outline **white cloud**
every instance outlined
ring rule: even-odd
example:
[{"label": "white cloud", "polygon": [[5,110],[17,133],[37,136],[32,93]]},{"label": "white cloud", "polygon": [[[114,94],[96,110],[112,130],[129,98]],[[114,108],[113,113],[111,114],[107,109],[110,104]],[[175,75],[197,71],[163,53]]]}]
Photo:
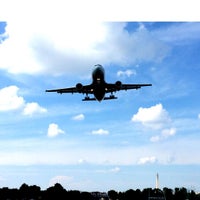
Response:
[{"label": "white cloud", "polygon": [[[52,15],[52,13],[45,10],[45,20],[43,17],[44,13],[37,11],[37,18],[33,17],[36,13],[32,14],[33,7],[28,6],[29,9],[26,10],[26,18],[16,15],[10,16],[7,21],[6,31],[9,36],[0,46],[0,69],[3,69],[11,73],[27,73],[25,74],[48,73],[54,75],[58,75],[66,73],[77,72],[82,73],[90,69],[94,64],[98,63],[107,64],[114,63],[128,66],[143,61],[160,61],[168,54],[169,48],[163,42],[152,36],[152,35],[145,27],[139,29],[129,34],[125,28],[127,23],[102,23],[90,20],[71,20],[71,18],[65,17],[65,12],[61,13],[64,15]],[[125,73],[130,75],[131,71]]]},{"label": "white cloud", "polygon": [[120,172],[120,168],[119,167],[115,167],[110,169],[105,169],[97,170],[98,173],[116,173]]},{"label": "white cloud", "polygon": [[200,119],[200,114],[198,114],[198,119]]},{"label": "white cloud", "polygon": [[149,141],[156,142],[169,138],[168,137],[174,136],[176,133],[176,129],[175,128],[171,128],[169,129],[165,129],[161,130],[161,134],[159,135],[153,136],[149,139],[151,140]]},{"label": "white cloud", "polygon": [[101,129],[97,129],[99,130],[94,130],[93,129],[92,134],[97,135],[108,135],[109,133],[109,131],[107,130]]},{"label": "white cloud", "polygon": [[165,124],[170,122],[170,118],[167,111],[163,108],[162,104],[157,104],[157,105],[147,108],[139,108],[138,112],[134,115],[133,114],[132,121],[135,122],[140,122],[144,125],[150,127],[154,129],[158,129],[162,128]]},{"label": "white cloud", "polygon": [[61,129],[59,128],[57,124],[53,123],[51,123],[52,124],[49,124],[47,136],[48,134],[48,137],[54,137],[60,134],[66,133]]},{"label": "white cloud", "polygon": [[162,133],[161,133],[163,137],[168,138],[166,137],[172,136],[176,134],[176,129],[174,128],[169,128],[171,129],[166,129],[162,130]]},{"label": "white cloud", "polygon": [[132,75],[136,75],[136,71],[132,70],[121,71],[121,70],[117,72],[117,76],[119,77],[122,76],[126,76],[130,77]]},{"label": "white cloud", "polygon": [[[0,140],[0,165],[33,165],[37,164],[52,165],[75,165],[83,163],[84,164],[92,164],[104,166],[106,171],[117,171],[114,166],[132,166],[138,164],[152,163],[167,164],[200,164],[200,159],[197,154],[200,150],[199,139],[195,137],[191,138],[189,135],[189,138],[180,138],[170,141],[168,140],[162,143],[152,144],[154,143],[147,143],[142,146],[134,145],[127,146],[122,148],[118,146],[114,145],[103,146],[92,143],[89,145],[87,144],[79,138],[78,142],[67,140],[57,140],[57,143],[53,140],[41,140],[41,138],[28,139],[23,138],[10,140]],[[17,152],[16,149],[20,149]]]},{"label": "white cloud", "polygon": [[23,112],[24,115],[31,115],[39,113],[44,113],[48,111],[44,108],[38,105],[38,103],[34,102],[31,103],[28,103],[26,104],[24,109]]},{"label": "white cloud", "polygon": [[157,136],[152,136],[150,139],[151,142],[157,142],[161,140],[161,136],[159,135],[155,135]]},{"label": "white cloud", "polygon": [[16,110],[23,111],[21,112],[25,115],[31,115],[39,113],[44,113],[48,111],[37,103],[35,102],[30,103],[26,103],[23,97],[18,95],[19,88],[17,86],[11,85],[13,86],[10,86],[0,89],[0,112],[2,111],[6,112]]},{"label": "white cloud", "polygon": [[19,88],[15,86],[9,86],[7,87],[6,87],[0,90],[0,111],[7,111],[16,110],[22,108],[24,106],[25,102],[23,98],[23,97],[18,96],[18,92]]},{"label": "white cloud", "polygon": [[81,164],[87,163],[87,160],[83,159],[78,159],[78,163]]},{"label": "white cloud", "polygon": [[85,118],[84,114],[80,114],[75,116],[71,119],[79,121],[86,119]]},{"label": "white cloud", "polygon": [[114,173],[118,173],[120,170],[120,168],[119,167],[115,167],[110,170],[110,171]]},{"label": "white cloud", "polygon": [[172,121],[167,111],[163,108],[162,104],[157,104],[157,105],[147,108],[139,108],[138,112],[131,118],[132,122],[139,122],[146,127],[150,128],[155,131],[157,131],[160,133],[157,135],[155,135],[150,138],[150,141],[153,142],[157,142],[165,139],[176,134],[176,130],[174,127],[170,127],[171,125],[171,121]]},{"label": "white cloud", "polygon": [[151,164],[156,162],[157,160],[155,156],[152,156],[148,157],[143,157],[139,159],[138,164]]},{"label": "white cloud", "polygon": [[58,183],[62,185],[65,185],[71,183],[73,181],[73,177],[71,176],[56,176],[50,179],[52,180],[49,181],[49,185],[50,187],[56,185],[54,184]]},{"label": "white cloud", "polygon": [[172,43],[176,45],[182,45],[191,40],[199,39],[200,38],[199,33],[200,29],[199,24],[198,22],[194,22],[190,23],[190,22],[188,23],[178,23],[173,24],[170,28],[163,30],[162,29],[158,30],[155,32],[155,36],[160,38],[161,40]]}]

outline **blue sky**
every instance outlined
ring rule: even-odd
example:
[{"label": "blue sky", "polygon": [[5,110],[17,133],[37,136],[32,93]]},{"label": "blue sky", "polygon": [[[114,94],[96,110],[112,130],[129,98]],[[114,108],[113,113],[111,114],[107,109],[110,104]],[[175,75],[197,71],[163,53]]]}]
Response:
[{"label": "blue sky", "polygon": [[[55,18],[50,15],[48,20],[37,20],[29,14],[26,19],[22,17],[15,18],[9,17],[4,21],[0,23],[0,149],[0,187],[20,187],[23,183],[39,185],[43,190],[59,181],[66,189],[74,189],[92,191],[106,191],[113,189],[120,191],[140,188],[155,187],[156,172],[160,177],[160,187],[186,187],[200,192],[200,161],[199,157],[200,127],[199,82],[200,62],[200,23],[196,22],[115,22],[83,21],[67,19],[62,16]],[[45,93],[46,89],[70,87],[79,82],[86,84],[90,83],[92,70],[97,63],[104,65],[106,82],[115,82],[119,79],[123,83],[152,83],[153,87],[146,87],[139,90],[123,91],[116,93],[117,100],[97,102],[82,102],[83,94],[67,94]]]}]

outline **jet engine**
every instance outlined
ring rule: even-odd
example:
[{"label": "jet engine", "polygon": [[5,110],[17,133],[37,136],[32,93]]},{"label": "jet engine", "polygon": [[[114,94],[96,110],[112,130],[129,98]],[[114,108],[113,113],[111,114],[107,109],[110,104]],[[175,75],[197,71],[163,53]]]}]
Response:
[{"label": "jet engine", "polygon": [[122,83],[121,81],[116,81],[115,86],[116,84],[116,89],[119,90],[121,89]]},{"label": "jet engine", "polygon": [[81,91],[83,87],[84,86],[80,83],[77,83],[76,86],[77,91],[80,92],[81,92]]}]

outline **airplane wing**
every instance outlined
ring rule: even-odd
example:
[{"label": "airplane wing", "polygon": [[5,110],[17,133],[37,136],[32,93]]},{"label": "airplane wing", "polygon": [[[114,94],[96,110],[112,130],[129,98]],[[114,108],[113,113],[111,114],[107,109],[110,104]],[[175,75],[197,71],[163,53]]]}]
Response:
[{"label": "airplane wing", "polygon": [[148,86],[152,86],[152,84],[121,84],[121,82],[119,81],[114,84],[107,84],[106,89],[106,93],[120,91],[118,90],[123,90],[136,89],[140,89],[142,87]]},{"label": "airplane wing", "polygon": [[152,84],[122,84],[120,90],[136,89],[140,89],[141,87],[148,86],[152,86]]},{"label": "airplane wing", "polygon": [[73,93],[71,94],[76,93],[91,94],[93,94],[93,89],[91,85],[86,85],[84,86],[81,84],[78,85],[78,83],[76,87],[62,88],[58,89],[54,89],[46,90],[46,92],[56,92],[61,94],[64,93]]}]

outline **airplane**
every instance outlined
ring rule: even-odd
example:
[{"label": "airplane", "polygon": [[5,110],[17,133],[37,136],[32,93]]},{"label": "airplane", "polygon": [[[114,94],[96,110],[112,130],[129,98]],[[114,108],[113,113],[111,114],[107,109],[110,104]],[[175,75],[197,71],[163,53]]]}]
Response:
[{"label": "airplane", "polygon": [[[92,83],[88,85],[82,85],[81,83],[77,83],[75,87],[64,88],[58,89],[54,89],[46,90],[46,92],[56,92],[61,94],[64,93],[81,93],[86,95],[84,99],[81,100],[84,101],[96,101],[96,100],[100,102],[103,100],[108,100],[117,99],[117,97],[113,95],[113,92],[116,92],[121,90],[138,89],[145,86],[152,86],[152,84],[124,84],[123,85],[121,81],[117,81],[114,83],[107,83],[105,80],[105,71],[102,65],[98,64],[94,66],[96,67],[95,68],[92,73]],[[105,96],[106,93],[111,93],[110,96]],[[94,97],[89,97],[89,94],[93,94]]]}]

